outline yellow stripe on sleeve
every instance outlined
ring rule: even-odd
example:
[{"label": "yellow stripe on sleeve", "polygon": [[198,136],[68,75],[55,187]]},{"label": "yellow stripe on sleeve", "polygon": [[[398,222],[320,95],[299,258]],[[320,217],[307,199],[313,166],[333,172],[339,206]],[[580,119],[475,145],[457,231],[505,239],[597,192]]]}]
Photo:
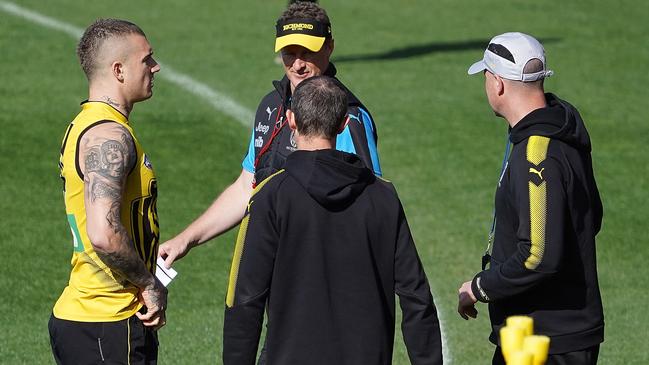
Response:
[{"label": "yellow stripe on sleeve", "polygon": [[[245,217],[243,219],[240,225],[236,243],[229,277],[229,281],[226,299],[226,304],[230,309],[234,304],[235,294],[240,264],[242,259],[249,221],[249,212],[250,208],[254,201],[251,199],[248,205]],[[286,170],[282,169],[263,180],[260,184],[256,186],[252,193],[253,196],[262,189],[263,186],[274,177],[285,171]]]},{"label": "yellow stripe on sleeve", "polygon": [[274,177],[284,172],[286,170],[282,169],[278,171],[269,176],[257,185],[254,189],[252,193],[252,197],[253,196],[259,191],[260,191],[263,186]]},{"label": "yellow stripe on sleeve", "polygon": [[529,187],[530,207],[530,220],[531,224],[530,231],[531,245],[530,254],[525,263],[526,269],[536,269],[540,263],[543,257],[545,249],[545,239],[546,217],[547,206],[546,201],[547,198],[546,183],[544,180],[538,187],[532,182],[528,182]]},{"label": "yellow stripe on sleeve", "polygon": [[241,262],[244,246],[248,225],[249,219],[249,215],[246,215],[242,221],[240,227],[236,243],[229,277],[229,281],[227,293],[226,298],[226,304],[229,308],[233,307],[235,295],[237,279],[238,278],[239,268]]},{"label": "yellow stripe on sleeve", "polygon": [[539,136],[531,136],[528,141],[526,153],[527,155],[527,160],[535,165],[539,165],[543,161],[546,159],[548,147],[551,138]]},{"label": "yellow stripe on sleeve", "polygon": [[[530,254],[525,263],[525,267],[531,270],[537,268],[542,261],[545,249],[545,242],[547,211],[547,194],[546,181],[543,181],[538,185],[532,181],[528,181],[529,190],[530,230],[530,239],[531,243]],[[539,136],[531,136],[527,142],[526,156],[528,161],[537,167],[541,163],[546,159],[550,138]],[[543,180],[541,173],[536,172],[539,169],[530,169],[530,172],[534,172]]]}]

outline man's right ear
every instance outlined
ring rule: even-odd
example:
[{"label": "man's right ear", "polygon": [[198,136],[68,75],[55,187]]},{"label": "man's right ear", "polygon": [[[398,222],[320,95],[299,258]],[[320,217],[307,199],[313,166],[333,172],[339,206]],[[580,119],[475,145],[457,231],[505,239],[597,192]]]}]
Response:
[{"label": "man's right ear", "polygon": [[111,71],[114,77],[120,82],[124,82],[124,73],[123,66],[121,62],[113,62],[111,66]]},{"label": "man's right ear", "polygon": [[295,119],[295,114],[289,109],[288,108],[286,112],[286,116],[288,123],[288,124],[291,130],[297,131],[297,127]]},{"label": "man's right ear", "polygon": [[497,95],[501,96],[504,94],[505,88],[505,82],[503,78],[499,76],[494,74],[493,76],[495,79],[495,86],[497,94]]}]

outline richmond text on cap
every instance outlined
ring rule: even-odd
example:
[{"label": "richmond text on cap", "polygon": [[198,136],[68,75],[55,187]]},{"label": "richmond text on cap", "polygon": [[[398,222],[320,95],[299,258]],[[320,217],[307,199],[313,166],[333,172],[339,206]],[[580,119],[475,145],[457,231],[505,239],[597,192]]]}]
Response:
[{"label": "richmond text on cap", "polygon": [[288,45],[298,45],[306,48],[313,52],[318,52],[322,47],[327,38],[332,38],[330,23],[323,23],[313,19],[285,19],[287,20],[278,21],[276,25],[276,34],[275,53]]}]

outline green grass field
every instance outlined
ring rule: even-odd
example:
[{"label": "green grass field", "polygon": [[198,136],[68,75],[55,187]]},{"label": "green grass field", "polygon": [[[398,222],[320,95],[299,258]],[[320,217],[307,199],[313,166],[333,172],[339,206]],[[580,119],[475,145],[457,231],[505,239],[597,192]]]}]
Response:
[{"label": "green grass field", "polygon": [[[492,353],[486,307],[481,305],[478,321],[465,322],[456,314],[457,288],[477,271],[490,222],[493,196],[506,134],[506,122],[493,116],[484,97],[482,77],[467,77],[466,68],[481,56],[486,43],[494,34],[516,30],[533,34],[545,42],[550,66],[555,72],[545,87],[578,106],[593,138],[595,170],[605,209],[604,227],[598,238],[598,264],[606,318],[606,340],[600,351],[600,364],[649,364],[646,304],[649,249],[648,208],[649,190],[647,86],[649,82],[648,3],[635,1],[434,1],[415,0],[375,1],[321,0],[332,18],[336,49],[333,58],[341,78],[371,110],[379,129],[379,147],[384,176],[393,181],[400,193],[443,320],[447,349],[453,364],[488,364]],[[67,124],[78,113],[78,103],[87,97],[86,83],[75,56],[76,39],[0,9],[0,240],[3,251],[0,260],[0,364],[52,364],[46,324],[52,307],[68,279],[71,240],[65,217],[57,164],[60,142]],[[82,29],[97,17],[122,17],[142,25],[161,62],[225,94],[252,111],[282,71],[273,61],[274,22],[287,1],[229,2],[174,1],[138,2],[119,0],[103,2],[16,0],[18,5]],[[163,241],[180,231],[209,205],[216,195],[239,174],[251,129],[205,101],[158,76],[152,100],[137,105],[130,118],[157,171],[160,195],[158,205]],[[220,364],[221,336],[225,292],[236,229],[193,251],[175,266],[180,273],[169,289],[168,325],[160,332],[160,364]],[[409,363],[399,334],[395,342],[394,364]]]}]

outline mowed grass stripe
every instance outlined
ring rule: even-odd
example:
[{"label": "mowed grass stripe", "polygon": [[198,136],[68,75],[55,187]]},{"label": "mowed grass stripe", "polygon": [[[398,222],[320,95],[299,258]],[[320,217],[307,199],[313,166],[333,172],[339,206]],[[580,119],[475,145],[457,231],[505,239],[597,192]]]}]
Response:
[{"label": "mowed grass stripe", "polygon": [[[231,117],[247,128],[253,118],[253,112],[249,109],[241,105],[225,94],[182,73],[176,71],[169,66],[159,62],[162,70],[157,76],[162,78],[172,83],[182,89],[201,98],[206,101],[217,110]],[[77,40],[83,35],[83,29],[19,6],[10,2],[0,1],[0,9],[6,13],[21,17],[29,21],[43,26],[47,28],[63,32],[73,37]]]}]

